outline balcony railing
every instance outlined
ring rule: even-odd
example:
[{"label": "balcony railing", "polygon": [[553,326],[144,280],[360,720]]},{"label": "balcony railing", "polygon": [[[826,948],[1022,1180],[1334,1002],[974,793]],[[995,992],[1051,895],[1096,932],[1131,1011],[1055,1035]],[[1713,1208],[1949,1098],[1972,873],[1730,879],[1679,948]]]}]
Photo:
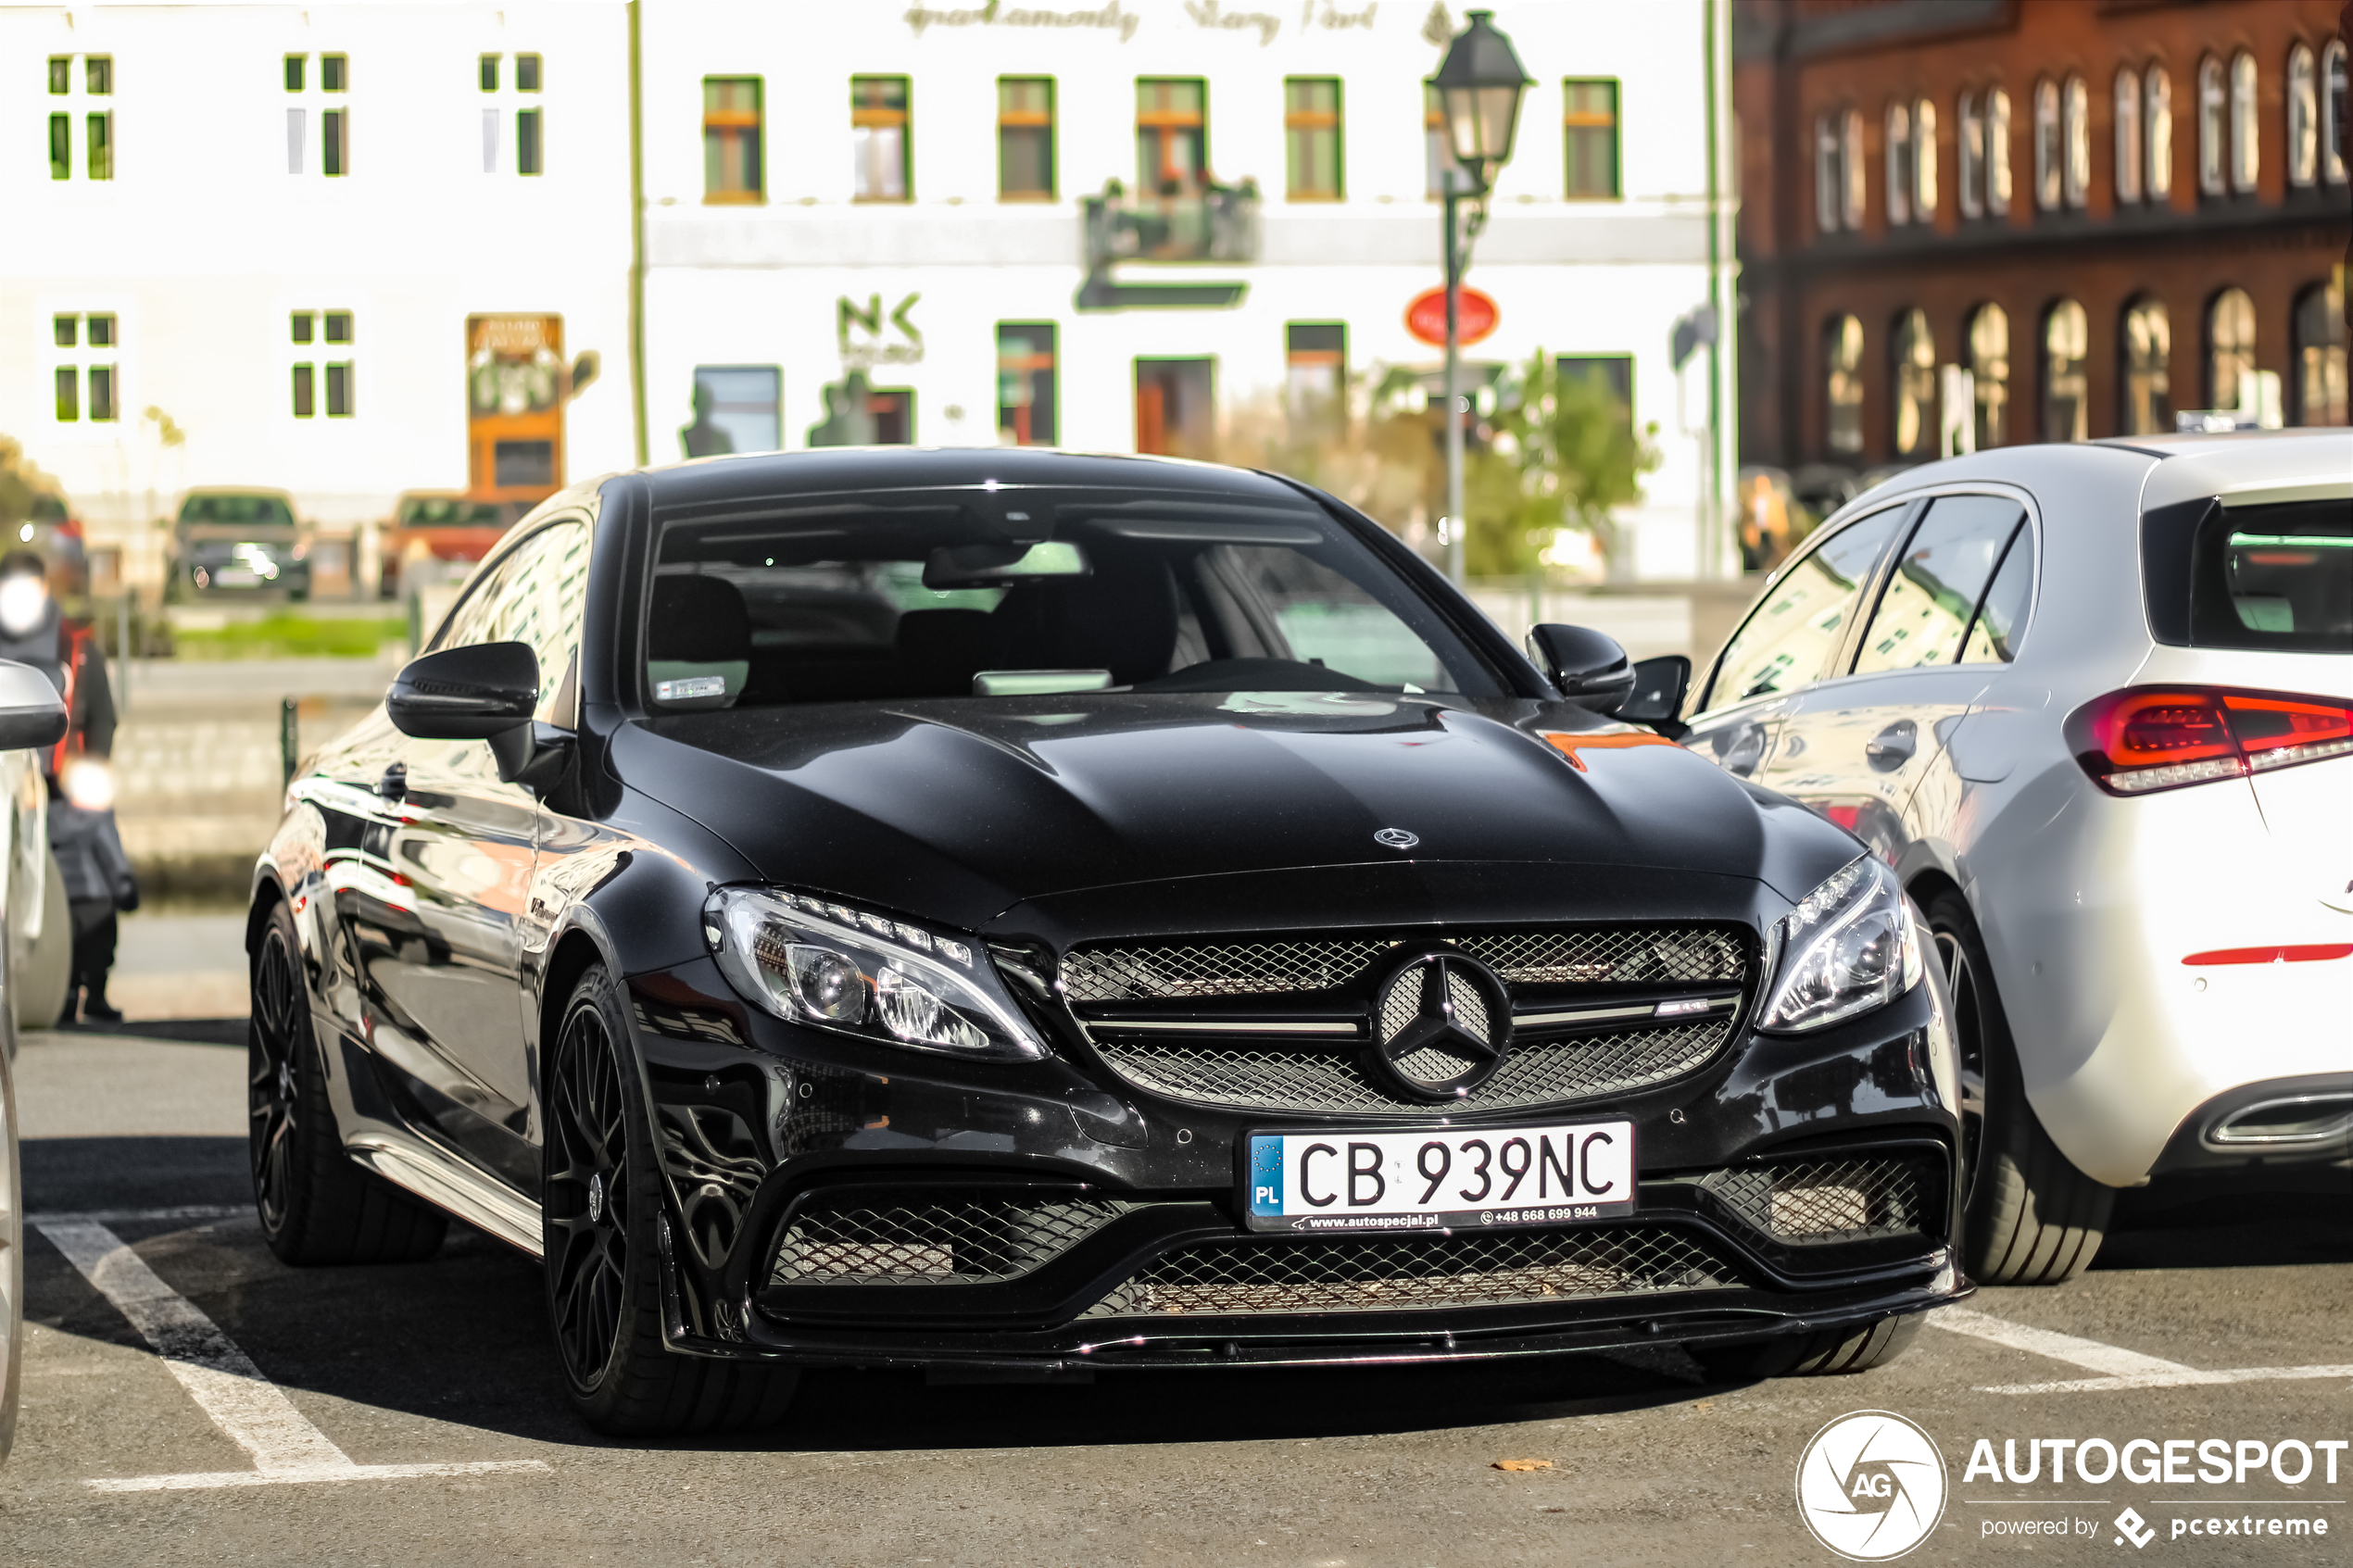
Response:
[{"label": "balcony railing", "polygon": [[1197,191],[1161,194],[1127,192],[1115,179],[1099,194],[1083,199],[1088,267],[1095,274],[1121,261],[1250,263],[1258,257],[1260,195],[1254,181],[1246,180],[1234,186],[1208,183]]}]

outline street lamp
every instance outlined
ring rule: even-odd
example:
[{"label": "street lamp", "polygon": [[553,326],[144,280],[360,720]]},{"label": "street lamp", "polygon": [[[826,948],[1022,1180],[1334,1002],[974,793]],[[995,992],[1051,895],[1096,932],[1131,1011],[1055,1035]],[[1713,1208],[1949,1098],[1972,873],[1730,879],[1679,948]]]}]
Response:
[{"label": "street lamp", "polygon": [[1506,36],[1491,26],[1491,11],[1471,10],[1466,29],[1453,40],[1431,84],[1438,91],[1449,144],[1456,168],[1448,173],[1443,196],[1443,241],[1446,286],[1445,404],[1447,414],[1447,557],[1449,576],[1459,585],[1465,577],[1464,456],[1458,330],[1462,276],[1470,243],[1484,225],[1487,197],[1496,172],[1510,157],[1522,95],[1530,83]]}]

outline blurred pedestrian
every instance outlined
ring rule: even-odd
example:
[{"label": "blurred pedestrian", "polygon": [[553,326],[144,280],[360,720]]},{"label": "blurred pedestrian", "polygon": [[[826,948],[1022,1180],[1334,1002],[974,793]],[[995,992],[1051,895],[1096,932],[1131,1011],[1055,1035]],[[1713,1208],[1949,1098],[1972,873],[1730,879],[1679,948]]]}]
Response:
[{"label": "blurred pedestrian", "polygon": [[119,1023],[124,1015],[107,999],[107,985],[117,946],[119,912],[133,911],[140,903],[136,879],[119,835],[112,806],[113,780],[106,760],[84,755],[67,763],[61,779],[54,782],[48,815],[49,840],[70,914],[72,943],[69,984],[59,1025],[70,1025],[79,1016],[92,1022]]},{"label": "blurred pedestrian", "polygon": [[32,665],[47,675],[64,696],[70,716],[67,734],[43,761],[49,794],[48,824],[50,846],[69,909],[72,929],[71,975],[60,1023],[71,1023],[79,1013],[94,1022],[118,1022],[122,1015],[109,1004],[105,992],[117,942],[117,914],[138,907],[138,888],[113,815],[114,784],[108,761],[118,721],[106,661],[89,622],[66,620],[50,590],[44,562],[37,553],[19,548],[0,558],[0,658]]}]

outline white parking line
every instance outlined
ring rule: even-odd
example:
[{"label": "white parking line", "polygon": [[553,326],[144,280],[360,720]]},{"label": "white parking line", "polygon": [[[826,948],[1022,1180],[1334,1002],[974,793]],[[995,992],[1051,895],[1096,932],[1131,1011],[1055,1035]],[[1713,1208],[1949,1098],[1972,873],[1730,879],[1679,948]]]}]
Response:
[{"label": "white parking line", "polygon": [[1984,1387],[1976,1391],[2007,1395],[2087,1392],[2281,1380],[2353,1378],[2353,1364],[2205,1371],[2083,1338],[2012,1323],[1965,1308],[1948,1307],[1933,1311],[1927,1321],[1931,1325],[2104,1374],[2096,1378]]},{"label": "white parking line", "polygon": [[[252,1457],[255,1470],[91,1480],[87,1485],[102,1491],[170,1490],[550,1469],[543,1461],[509,1461],[365,1466],[357,1464],[308,1421],[208,1317],[168,1286],[104,1223],[82,1217],[42,1216],[34,1222],[41,1232],[142,1335],[189,1395],[223,1433]],[[121,1211],[121,1220],[196,1217],[182,1210]]]}]

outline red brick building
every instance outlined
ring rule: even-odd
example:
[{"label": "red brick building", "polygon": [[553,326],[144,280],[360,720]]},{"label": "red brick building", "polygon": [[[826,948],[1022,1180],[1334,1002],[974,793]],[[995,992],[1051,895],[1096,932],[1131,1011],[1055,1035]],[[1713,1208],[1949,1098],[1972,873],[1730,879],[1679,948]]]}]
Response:
[{"label": "red brick building", "polygon": [[1939,456],[1941,367],[1961,366],[1976,378],[1969,420],[1978,446],[2173,430],[2177,411],[2252,404],[2248,370],[2276,371],[2284,423],[2347,423],[2346,264],[2353,214],[2347,182],[2347,49],[2353,6],[2312,0],[1735,0],[1735,105],[1741,131],[1742,444],[1744,460],[1792,466],[1826,461],[1860,469]]}]

